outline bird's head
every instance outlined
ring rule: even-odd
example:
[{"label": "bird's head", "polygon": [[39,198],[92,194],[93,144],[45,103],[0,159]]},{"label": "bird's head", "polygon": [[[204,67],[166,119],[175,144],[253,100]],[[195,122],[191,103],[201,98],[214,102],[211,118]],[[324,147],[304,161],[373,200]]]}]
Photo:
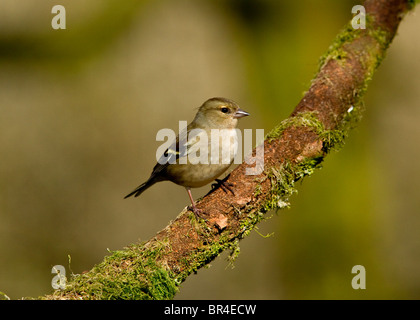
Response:
[{"label": "bird's head", "polygon": [[245,110],[240,109],[237,103],[229,99],[217,97],[206,100],[203,104],[199,109],[195,117],[194,121],[197,125],[202,126],[207,126],[211,128],[229,129],[234,128],[237,126],[238,119],[250,115]]}]

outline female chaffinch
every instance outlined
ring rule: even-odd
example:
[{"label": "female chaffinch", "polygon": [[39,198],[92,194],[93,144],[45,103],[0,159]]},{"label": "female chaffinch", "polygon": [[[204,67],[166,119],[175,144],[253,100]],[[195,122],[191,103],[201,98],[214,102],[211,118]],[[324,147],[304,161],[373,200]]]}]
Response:
[{"label": "female chaffinch", "polygon": [[159,181],[171,181],[186,188],[192,205],[192,210],[196,215],[200,215],[200,210],[196,208],[190,189],[203,186],[215,179],[220,182],[217,178],[232,164],[238,149],[238,138],[236,128],[239,118],[250,115],[240,108],[233,100],[217,97],[205,101],[201,106],[192,122],[178,135],[176,139],[160,158],[154,168],[148,180],[139,186],[125,197],[138,196],[148,188]]}]

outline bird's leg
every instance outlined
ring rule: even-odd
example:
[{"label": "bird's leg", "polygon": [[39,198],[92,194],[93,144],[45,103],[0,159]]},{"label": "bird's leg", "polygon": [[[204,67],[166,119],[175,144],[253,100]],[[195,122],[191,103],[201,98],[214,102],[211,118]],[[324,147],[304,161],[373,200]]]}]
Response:
[{"label": "bird's leg", "polygon": [[212,184],[212,189],[216,189],[217,187],[221,187],[224,192],[226,193],[229,191],[233,194],[231,195],[235,195],[235,194],[231,187],[235,186],[234,185],[233,183],[230,183],[226,181],[229,178],[230,174],[228,176],[223,179],[215,179],[216,183]]},{"label": "bird's leg", "polygon": [[195,206],[195,203],[192,196],[191,191],[189,188],[186,188],[187,192],[191,202],[191,206],[188,207],[188,210],[192,210],[196,217],[202,218],[201,217],[203,211],[199,209]]}]

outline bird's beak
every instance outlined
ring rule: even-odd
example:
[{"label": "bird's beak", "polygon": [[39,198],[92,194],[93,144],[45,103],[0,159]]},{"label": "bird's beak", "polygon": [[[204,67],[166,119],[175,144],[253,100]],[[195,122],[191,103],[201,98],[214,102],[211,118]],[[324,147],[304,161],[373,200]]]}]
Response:
[{"label": "bird's beak", "polygon": [[241,109],[238,109],[233,116],[235,118],[239,118],[251,115],[249,113]]}]

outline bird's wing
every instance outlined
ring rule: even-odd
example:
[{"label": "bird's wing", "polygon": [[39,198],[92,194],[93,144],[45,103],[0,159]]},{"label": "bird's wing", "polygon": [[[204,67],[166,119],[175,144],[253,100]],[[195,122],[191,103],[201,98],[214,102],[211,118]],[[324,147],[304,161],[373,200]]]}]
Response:
[{"label": "bird's wing", "polygon": [[175,164],[181,158],[188,156],[189,151],[196,143],[200,141],[202,135],[207,134],[205,130],[195,129],[188,127],[187,129],[182,131],[176,138],[173,143],[169,146],[161,156],[153,169],[152,175],[158,174],[170,164]]}]

